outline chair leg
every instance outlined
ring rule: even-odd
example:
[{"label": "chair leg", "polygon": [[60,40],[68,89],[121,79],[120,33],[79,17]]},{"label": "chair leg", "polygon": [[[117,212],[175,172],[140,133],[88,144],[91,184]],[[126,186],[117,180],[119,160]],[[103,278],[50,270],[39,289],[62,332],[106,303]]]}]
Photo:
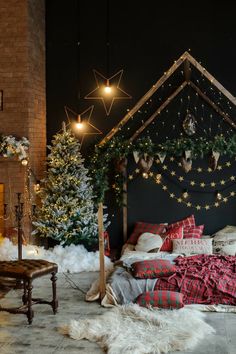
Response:
[{"label": "chair leg", "polygon": [[25,279],[23,282],[23,286],[24,292],[22,297],[22,301],[25,306],[27,303],[27,283]]},{"label": "chair leg", "polygon": [[27,313],[28,323],[31,324],[32,322],[33,316],[34,318],[34,313],[32,309],[32,290],[33,288],[32,283],[32,279],[29,279],[27,285],[27,304],[28,308]]},{"label": "chair leg", "polygon": [[52,303],[53,313],[56,314],[57,312],[58,307],[58,303],[56,289],[56,283],[57,279],[56,274],[55,272],[50,273],[52,274],[51,278],[52,284],[52,290],[53,298]]}]

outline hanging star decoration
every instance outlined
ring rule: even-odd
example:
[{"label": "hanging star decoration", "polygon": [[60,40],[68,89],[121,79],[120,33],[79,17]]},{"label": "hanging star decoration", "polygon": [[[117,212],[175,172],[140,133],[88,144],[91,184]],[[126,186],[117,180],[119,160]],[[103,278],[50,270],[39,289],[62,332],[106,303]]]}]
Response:
[{"label": "hanging star decoration", "polygon": [[96,127],[90,122],[91,118],[94,108],[94,106],[91,106],[84,111],[80,113],[78,113],[66,106],[64,106],[64,109],[69,123],[73,125],[74,130],[76,130],[80,138],[80,143],[82,147],[82,145],[85,137],[89,135],[99,135],[103,134],[101,130],[100,130]]},{"label": "hanging star decoration", "polygon": [[97,86],[96,88],[85,96],[85,99],[98,99],[102,100],[106,113],[107,117],[110,113],[115,100],[122,99],[131,99],[132,97],[122,89],[120,87],[120,82],[123,74],[123,70],[121,70],[116,73],[112,76],[108,78],[107,78],[99,72],[98,71],[94,69],[93,71],[95,79]]}]

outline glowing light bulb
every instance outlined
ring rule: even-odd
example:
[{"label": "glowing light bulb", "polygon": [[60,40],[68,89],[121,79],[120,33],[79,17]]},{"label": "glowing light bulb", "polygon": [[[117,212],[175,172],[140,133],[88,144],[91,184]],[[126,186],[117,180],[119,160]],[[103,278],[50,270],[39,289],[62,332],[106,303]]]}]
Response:
[{"label": "glowing light bulb", "polygon": [[77,122],[76,124],[76,128],[80,130],[83,129],[83,123],[81,122]]},{"label": "glowing light bulb", "polygon": [[23,166],[27,166],[28,164],[28,160],[27,159],[23,159],[21,162],[21,163]]},{"label": "glowing light bulb", "polygon": [[112,90],[111,86],[109,86],[108,82],[104,88],[104,92],[109,95],[112,91]]},{"label": "glowing light bulb", "polygon": [[148,179],[148,173],[144,172],[143,171],[142,176],[143,178]]},{"label": "glowing light bulb", "polygon": [[222,194],[219,192],[217,192],[216,196],[218,200],[222,200]]},{"label": "glowing light bulb", "polygon": [[189,195],[187,191],[184,191],[182,195],[183,198],[186,199],[190,196]]}]

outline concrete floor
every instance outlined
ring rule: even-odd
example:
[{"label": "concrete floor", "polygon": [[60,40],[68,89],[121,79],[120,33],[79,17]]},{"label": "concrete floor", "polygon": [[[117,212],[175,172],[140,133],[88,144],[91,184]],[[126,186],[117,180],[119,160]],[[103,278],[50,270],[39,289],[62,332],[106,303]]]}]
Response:
[{"label": "concrete floor", "polygon": [[[59,333],[58,329],[61,325],[66,324],[72,319],[91,317],[95,315],[99,315],[108,310],[103,308],[97,303],[88,303],[84,301],[84,294],[78,288],[86,291],[91,283],[97,276],[98,274],[94,272],[87,273],[83,273],[67,275],[59,274],[58,279],[59,311],[56,316],[53,315],[50,307],[46,305],[34,305],[35,317],[31,326],[27,325],[27,320],[25,315],[14,315],[4,312],[0,312],[0,354],[50,354],[54,353],[59,354],[70,354],[85,353],[83,354],[103,353],[96,343],[91,343],[87,341],[76,341],[65,336]],[[216,334],[207,338],[201,343],[191,352],[184,352],[186,354],[236,354],[236,314],[224,313],[208,313],[205,320],[216,329]],[[44,297],[50,297],[51,291],[50,280],[44,277],[34,281],[34,295]],[[20,300],[21,290],[16,291],[12,290],[0,301],[1,305],[12,304],[16,305],[16,299]],[[184,354],[181,351],[174,354]]]}]

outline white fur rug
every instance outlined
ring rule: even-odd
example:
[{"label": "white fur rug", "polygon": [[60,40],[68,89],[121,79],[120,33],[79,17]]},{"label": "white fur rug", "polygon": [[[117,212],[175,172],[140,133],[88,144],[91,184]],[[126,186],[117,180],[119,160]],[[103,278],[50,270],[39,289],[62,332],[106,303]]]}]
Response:
[{"label": "white fur rug", "polygon": [[83,319],[78,321],[72,320],[68,326],[64,326],[61,330],[64,334],[68,334],[72,338],[77,340],[86,339],[93,342],[97,342],[102,348],[110,354],[142,354],[153,353],[158,354],[173,351],[192,349],[203,338],[215,332],[213,328],[204,321],[204,314],[198,311],[185,309],[175,310],[162,310],[142,308],[135,304],[119,306],[108,311],[103,315],[90,319]]}]

